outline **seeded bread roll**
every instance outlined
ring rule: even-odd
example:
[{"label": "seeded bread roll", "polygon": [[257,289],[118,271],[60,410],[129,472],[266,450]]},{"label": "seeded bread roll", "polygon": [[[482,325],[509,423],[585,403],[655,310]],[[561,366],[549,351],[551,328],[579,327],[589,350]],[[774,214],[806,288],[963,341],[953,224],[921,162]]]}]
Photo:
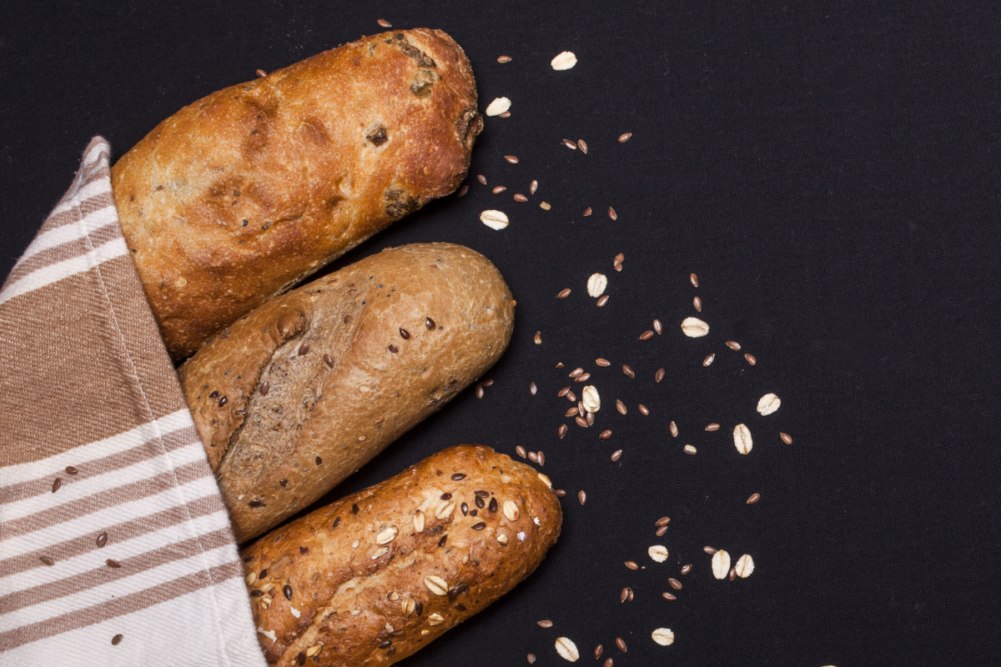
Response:
[{"label": "seeded bread roll", "polygon": [[548,480],[531,468],[483,446],[465,445],[446,449],[390,479],[316,511],[265,536],[242,552],[260,644],[269,664],[282,667],[309,664],[355,667],[395,664],[500,598],[535,570],[560,534],[562,511]]},{"label": "seeded bread roll", "polygon": [[402,434],[439,408],[493,365],[505,350],[513,330],[514,302],[501,274],[485,257],[467,248],[445,243],[409,245],[381,252],[270,301],[221,333],[180,368],[182,385],[240,542],[258,535],[299,510],[309,506]]},{"label": "seeded bread roll", "polygon": [[114,165],[111,178],[122,229],[168,349],[175,359],[183,359],[222,328],[426,202],[454,191],[466,174],[474,141],[482,128],[473,74],[463,50],[443,31],[420,29],[382,33],[327,51],[253,81],[226,88],[188,106],[162,122]]}]

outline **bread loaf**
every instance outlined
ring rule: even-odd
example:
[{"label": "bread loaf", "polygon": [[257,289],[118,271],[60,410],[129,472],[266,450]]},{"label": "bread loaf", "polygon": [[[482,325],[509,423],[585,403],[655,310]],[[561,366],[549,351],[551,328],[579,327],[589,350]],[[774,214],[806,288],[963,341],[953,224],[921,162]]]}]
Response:
[{"label": "bread loaf", "polygon": [[444,450],[388,480],[318,510],[263,537],[242,552],[260,644],[270,665],[285,667],[308,664],[342,667],[395,664],[492,603],[533,572],[559,536],[562,517],[559,502],[542,474],[486,447],[465,445]]},{"label": "bread loaf", "polygon": [[160,124],[115,164],[112,173],[114,195],[123,231],[167,347],[174,359],[184,358],[221,329],[401,217],[434,199],[454,191],[466,174],[474,141],[482,127],[473,75],[464,51],[443,31],[418,29],[377,34],[320,54],[256,80],[226,88],[187,106]]},{"label": "bread loaf", "polygon": [[472,250],[452,244],[417,244],[384,251],[268,302],[221,333],[179,368],[183,387],[240,542],[256,536],[314,502],[410,428],[441,407],[494,364],[506,348],[513,330],[514,302],[502,276],[486,258]]}]

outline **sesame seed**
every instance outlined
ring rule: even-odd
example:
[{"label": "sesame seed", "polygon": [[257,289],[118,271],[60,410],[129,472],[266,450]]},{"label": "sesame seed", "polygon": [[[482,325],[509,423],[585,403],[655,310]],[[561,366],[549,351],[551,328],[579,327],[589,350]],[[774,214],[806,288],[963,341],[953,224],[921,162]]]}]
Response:
[{"label": "sesame seed", "polygon": [[753,366],[756,365],[756,360],[754,356],[749,353],[748,353],[746,354],[745,355],[745,359],[749,365]]},{"label": "sesame seed", "polygon": [[635,378],[635,374],[631,367],[625,364],[623,364],[622,368],[623,372],[627,377],[631,378]]},{"label": "sesame seed", "polygon": [[587,154],[588,150],[588,148],[587,143],[582,139],[577,140],[577,144],[582,153]]},{"label": "sesame seed", "polygon": [[694,273],[690,273],[690,281],[693,286],[697,288],[699,284],[698,276]]},{"label": "sesame seed", "polygon": [[577,146],[576,143],[571,140],[567,139],[563,139],[562,144],[566,147],[572,150],[577,150]]},{"label": "sesame seed", "polygon": [[760,494],[758,493],[754,493],[747,499],[746,504],[750,505],[757,503],[760,499]]},{"label": "sesame seed", "polygon": [[559,292],[556,298],[561,299],[565,298],[570,295],[571,291],[571,289],[569,288],[565,288]]},{"label": "sesame seed", "polygon": [[517,157],[513,155],[507,155],[503,157],[508,163],[513,164],[518,164],[519,161]]},{"label": "sesame seed", "polygon": [[611,365],[609,361],[603,358],[599,358],[595,360],[595,364],[601,367],[607,367]]},{"label": "sesame seed", "polygon": [[615,462],[619,460],[620,459],[622,454],[622,450],[616,450],[611,456],[611,461]]},{"label": "sesame seed", "polygon": [[509,56],[504,55],[497,57],[497,62],[502,64],[510,62],[513,59]]},{"label": "sesame seed", "polygon": [[610,206],[608,209],[608,217],[614,221],[617,220],[617,214],[614,209]]},{"label": "sesame seed", "polygon": [[392,24],[387,21],[384,19],[379,19],[377,22],[380,27],[387,28],[387,29],[392,27]]}]

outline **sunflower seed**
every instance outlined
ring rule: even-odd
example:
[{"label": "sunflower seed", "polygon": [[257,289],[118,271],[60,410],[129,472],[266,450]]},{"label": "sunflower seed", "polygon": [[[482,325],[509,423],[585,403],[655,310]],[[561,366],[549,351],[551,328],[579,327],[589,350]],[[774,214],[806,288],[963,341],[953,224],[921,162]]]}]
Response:
[{"label": "sunflower seed", "polygon": [[500,97],[495,99],[486,107],[485,114],[488,116],[497,116],[509,110],[511,106],[511,101],[505,97]]},{"label": "sunflower seed", "polygon": [[727,341],[726,344],[729,348],[735,351],[740,351],[741,347],[739,343],[735,341]]},{"label": "sunflower seed", "polygon": [[518,193],[513,196],[513,198],[516,202],[523,203],[528,201],[528,199],[525,195]]},{"label": "sunflower seed", "polygon": [[620,638],[616,638],[615,642],[618,649],[623,652],[627,652],[627,646],[624,640]]},{"label": "sunflower seed", "polygon": [[551,65],[554,70],[561,71],[567,70],[572,68],[577,64],[577,59],[574,53],[569,51],[562,52],[552,59]]},{"label": "sunflower seed", "polygon": [[648,408],[644,405],[639,403],[638,407],[638,411],[644,416],[649,416],[650,412]]},{"label": "sunflower seed", "polygon": [[530,393],[533,397],[534,396],[536,395],[538,390],[537,386],[535,382],[531,382],[530,387]]},{"label": "sunflower seed", "polygon": [[627,377],[631,378],[635,378],[635,374],[631,367],[625,364],[623,364],[622,368],[623,372]]},{"label": "sunflower seed", "polygon": [[506,534],[501,534],[497,536],[497,540],[500,544],[504,545],[508,545],[509,539]]},{"label": "sunflower seed", "polygon": [[503,157],[508,163],[513,164],[518,164],[519,161],[517,157],[513,155],[507,155]]},{"label": "sunflower seed", "polygon": [[653,631],[652,636],[653,640],[659,645],[666,646],[673,644],[674,640],[674,634],[672,630],[665,628],[659,628]]},{"label": "sunflower seed", "polygon": [[679,433],[679,429],[674,421],[671,421],[669,427],[672,437],[677,437]]},{"label": "sunflower seed", "polygon": [[755,568],[753,558],[748,554],[744,554],[738,559],[736,564],[734,567],[735,574],[741,578],[747,578],[752,574]]},{"label": "sunflower seed", "polygon": [[555,640],[555,647],[558,654],[567,661],[576,662],[579,658],[579,653],[577,648],[573,641],[565,637],[560,637]]},{"label": "sunflower seed", "polygon": [[625,143],[631,138],[632,134],[631,132],[627,132],[622,134],[618,137],[618,142],[621,143]]},{"label": "sunflower seed", "polygon": [[638,564],[633,561],[627,561],[624,563],[627,568],[631,570],[638,570],[639,568]]},{"label": "sunflower seed", "polygon": [[617,399],[616,402],[616,408],[619,413],[623,415],[627,414],[627,409],[625,405],[622,401]]},{"label": "sunflower seed", "polygon": [[610,206],[608,209],[608,215],[610,219],[614,221],[617,220],[617,214],[614,209]]},{"label": "sunflower seed", "polygon": [[757,503],[760,499],[760,494],[758,493],[754,493],[747,499],[746,504],[750,505]]},{"label": "sunflower seed", "polygon": [[534,195],[536,192],[538,188],[539,184],[537,180],[533,180],[530,184],[530,189],[529,187],[530,194]]},{"label": "sunflower seed", "polygon": [[659,518],[655,524],[655,525],[659,527],[668,525],[670,522],[670,517],[665,516],[666,517]]},{"label": "sunflower seed", "polygon": [[424,584],[435,596],[446,596],[448,593],[448,585],[446,581],[440,577],[434,575],[430,575],[424,578]]},{"label": "sunflower seed", "polygon": [[607,277],[600,273],[594,273],[589,278],[587,282],[587,290],[589,295],[594,298],[600,297],[604,292],[608,283]]},{"label": "sunflower seed", "polygon": [[305,651],[306,657],[312,657],[318,655],[322,650],[322,645],[320,644],[311,646]]},{"label": "sunflower seed", "polygon": [[734,429],[733,434],[735,446],[738,452],[745,455],[749,453],[753,447],[753,442],[751,434],[748,428],[743,424],[738,424]]},{"label": "sunflower seed", "polygon": [[498,185],[493,188],[492,191],[493,194],[499,194],[505,191],[506,191],[507,187],[502,185]]},{"label": "sunflower seed", "polygon": [[674,601],[678,598],[673,594],[669,592],[664,592],[663,594],[662,592],[662,597],[666,600],[670,601]]},{"label": "sunflower seed", "polygon": [[584,407],[588,412],[596,413],[600,410],[601,404],[599,393],[594,385],[588,385],[583,388],[582,395],[582,399]]},{"label": "sunflower seed", "polygon": [[503,512],[505,517],[510,521],[517,521],[520,515],[520,512],[516,503],[510,500],[505,500],[503,504]]},{"label": "sunflower seed", "polygon": [[603,358],[599,358],[595,360],[595,364],[599,366],[600,367],[606,367],[610,366],[610,362],[607,360]]},{"label": "sunflower seed", "polygon": [[550,628],[554,625],[553,624],[551,620],[545,619],[547,620],[541,620],[537,622],[538,626],[546,629]]},{"label": "sunflower seed", "polygon": [[561,299],[565,298],[570,295],[571,291],[571,289],[569,288],[565,288],[558,293],[556,298]]},{"label": "sunflower seed", "polygon": [[481,222],[490,228],[498,231],[506,228],[509,224],[509,219],[503,212],[496,210],[486,210],[481,213],[480,218]]},{"label": "sunflower seed", "polygon": [[379,19],[377,22],[380,27],[387,28],[392,28],[392,24],[387,21],[388,20],[383,19]]},{"label": "sunflower seed", "polygon": [[661,545],[654,545],[648,548],[648,554],[653,561],[658,563],[662,563],[666,561],[669,555],[668,549]]},{"label": "sunflower seed", "polygon": [[750,353],[746,353],[745,355],[745,359],[749,365],[753,366],[756,365],[756,358],[752,355]]},{"label": "sunflower seed", "polygon": [[730,563],[730,555],[724,550],[719,550],[714,553],[711,561],[713,574],[716,579],[721,580],[725,579],[728,575],[731,566]]},{"label": "sunflower seed", "polygon": [[689,444],[686,444],[683,449],[685,453],[692,455],[693,455],[697,453],[697,449],[693,446]]},{"label": "sunflower seed", "polygon": [[394,527],[388,527],[378,533],[376,539],[376,544],[381,546],[389,543],[393,541],[399,531]]},{"label": "sunflower seed", "polygon": [[614,462],[618,461],[621,457],[622,453],[622,450],[616,450],[611,456],[611,460]]},{"label": "sunflower seed", "polygon": [[768,393],[760,398],[756,408],[759,414],[766,416],[772,414],[778,410],[781,404],[781,400],[775,393]]},{"label": "sunflower seed", "polygon": [[497,58],[497,62],[502,64],[506,63],[511,62],[512,58],[510,56],[502,55]]},{"label": "sunflower seed", "polygon": [[689,337],[696,338],[706,336],[709,331],[709,325],[703,321],[693,317],[689,317],[682,321],[681,327],[684,334]]},{"label": "sunflower seed", "polygon": [[685,575],[686,575],[690,572],[692,568],[692,564],[685,564],[680,570],[680,574]]},{"label": "sunflower seed", "polygon": [[693,286],[697,288],[699,284],[698,276],[694,273],[690,273],[690,281]]},{"label": "sunflower seed", "polygon": [[592,209],[591,207],[587,207],[583,212],[583,216],[586,217],[592,215]]},{"label": "sunflower seed", "polygon": [[790,445],[792,444],[793,440],[791,436],[789,434],[785,433],[780,433],[780,437],[785,444]]},{"label": "sunflower seed", "polygon": [[577,150],[577,146],[576,143],[568,139],[563,139],[562,144],[566,147],[572,150]]},{"label": "sunflower seed", "polygon": [[710,366],[713,362],[715,357],[715,353],[713,353],[709,355],[703,360],[702,366],[706,367]]}]

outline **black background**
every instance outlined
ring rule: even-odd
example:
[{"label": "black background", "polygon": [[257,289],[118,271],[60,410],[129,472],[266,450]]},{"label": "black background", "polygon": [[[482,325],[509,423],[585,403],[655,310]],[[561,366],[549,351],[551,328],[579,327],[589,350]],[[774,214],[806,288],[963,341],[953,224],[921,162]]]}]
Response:
[{"label": "black background", "polygon": [[[518,300],[515,335],[482,401],[466,392],[363,469],[333,495],[365,487],[448,445],[478,441],[513,455],[516,444],[546,452],[545,472],[566,491],[564,534],[539,571],[498,604],[407,661],[405,665],[521,665],[530,651],[542,666],[564,664],[552,646],[557,635],[575,639],[587,664],[599,641],[617,665],[995,665],[1001,644],[999,605],[998,297],[1001,4],[979,2],[634,2],[127,2],[100,9],[85,1],[8,2],[0,35],[0,211],[4,275],[70,182],[82,150],[95,133],[107,137],[117,158],[163,118],[203,95],[379,30],[375,20],[445,29],[465,48],[477,77],[482,107],[501,94],[513,100],[511,119],[490,118],[474,152],[468,196],[431,203],[337,262],[339,266],[394,244],[447,240],[476,248],[498,264]],[[594,427],[555,437],[569,403],[555,395],[578,364],[590,372],[605,402]],[[704,544],[753,555],[758,570],[747,580],[715,581]],[[711,334],[695,341],[679,331],[698,293]],[[596,270],[608,274],[610,302],[600,310],[585,293],[586,278]],[[750,456],[737,454],[729,432],[746,421],[756,440]],[[477,221],[486,207],[507,211],[512,225],[497,233]],[[761,418],[754,409],[758,397],[771,390],[784,400],[777,414]],[[553,72],[548,61],[562,50],[574,50],[580,61],[571,71]],[[659,648],[649,634],[663,625],[676,631],[676,644]],[[759,359],[754,368],[722,344],[734,338]],[[676,603],[660,599],[670,575],[684,581]],[[657,566],[645,554],[657,542],[670,548],[669,562]],[[529,204],[512,201],[534,177],[541,185]],[[480,173],[510,190],[495,196],[471,177]],[[665,323],[664,335],[638,341],[655,317]],[[562,147],[562,138],[587,140],[588,155]],[[671,515],[667,536],[654,538],[654,520]],[[617,594],[628,584],[636,601],[620,605]],[[611,270],[617,252],[627,256],[622,273]],[[627,655],[612,647],[617,635],[629,642]],[[628,416],[614,412],[616,397],[629,404]],[[622,563],[631,558],[646,568],[632,573]],[[593,366],[600,355],[614,362],[607,370]],[[663,384],[652,381],[658,366],[668,370]],[[676,440],[667,431],[672,418],[682,429]],[[622,375],[622,362],[637,370],[635,380]],[[753,491],[763,495],[757,506],[743,503]],[[794,445],[781,444],[779,430],[793,434]]]}]

